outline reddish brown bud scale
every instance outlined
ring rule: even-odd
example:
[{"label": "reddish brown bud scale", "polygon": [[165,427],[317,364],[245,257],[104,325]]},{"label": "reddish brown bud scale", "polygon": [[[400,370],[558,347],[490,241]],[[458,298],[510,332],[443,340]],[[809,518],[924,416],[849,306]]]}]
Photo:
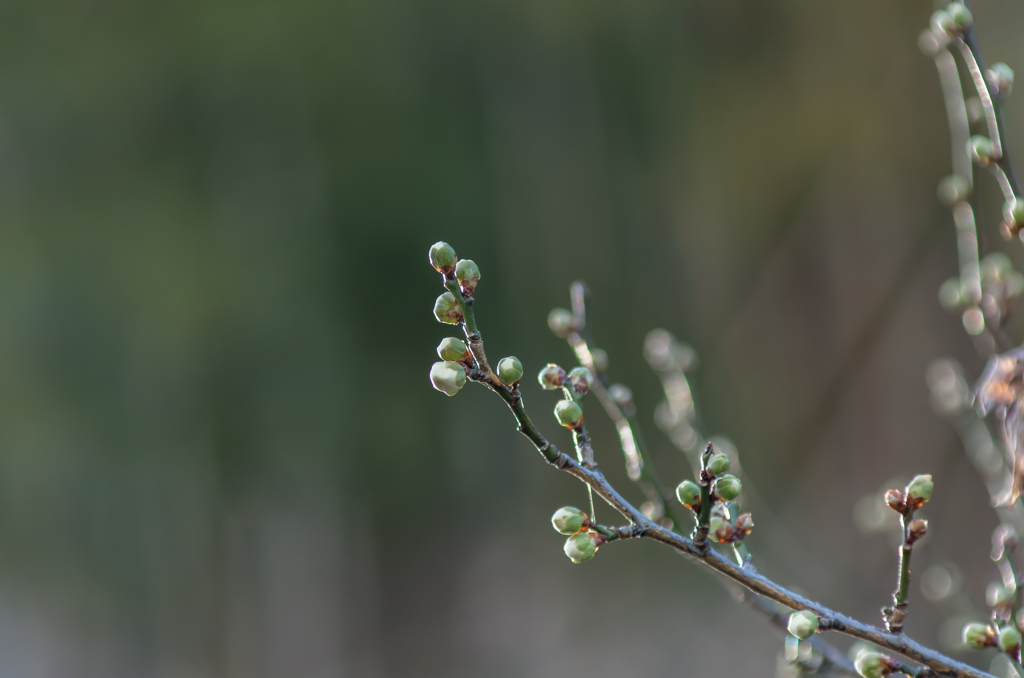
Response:
[{"label": "reddish brown bud scale", "polygon": [[907,510],[907,506],[902,491],[895,489],[890,489],[885,494],[885,502],[891,509],[901,514],[906,514]]},{"label": "reddish brown bud scale", "polygon": [[927,531],[927,521],[920,519],[914,519],[909,525],[907,531],[907,544],[912,545],[926,535]]}]

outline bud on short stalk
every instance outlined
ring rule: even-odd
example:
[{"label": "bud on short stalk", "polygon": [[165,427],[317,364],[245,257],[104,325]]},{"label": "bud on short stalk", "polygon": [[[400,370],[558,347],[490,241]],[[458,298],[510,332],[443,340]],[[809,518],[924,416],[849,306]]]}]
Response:
[{"label": "bud on short stalk", "polygon": [[927,521],[920,519],[916,519],[911,521],[907,528],[907,535],[906,542],[908,545],[912,545],[925,536],[927,532]]},{"label": "bud on short stalk", "polygon": [[588,369],[584,367],[576,367],[569,373],[568,377],[574,391],[579,395],[586,395],[594,382],[594,377],[592,372]]},{"label": "bud on short stalk", "polygon": [[984,136],[977,135],[971,137],[969,141],[969,150],[975,162],[980,166],[985,167],[997,159],[995,156],[995,148],[991,140]]},{"label": "bud on short stalk", "polygon": [[989,83],[1000,97],[1004,97],[1011,92],[1014,81],[1014,71],[1006,64],[1002,62],[998,62],[991,65],[987,74]]},{"label": "bud on short stalk", "polygon": [[564,551],[567,557],[574,563],[578,564],[589,560],[593,558],[597,549],[605,540],[599,533],[592,531],[578,533],[569,537],[566,541],[564,547]]},{"label": "bud on short stalk", "polygon": [[948,37],[956,32],[956,24],[948,12],[944,10],[937,10],[932,15],[930,21],[930,25],[932,29],[936,34],[944,37]]},{"label": "bud on short stalk", "polygon": [[731,543],[735,541],[736,533],[735,528],[728,520],[716,515],[709,520],[709,536],[719,543]]},{"label": "bud on short stalk", "polygon": [[707,469],[710,474],[714,476],[722,476],[728,473],[730,466],[730,462],[727,455],[721,453],[717,453],[712,456],[708,462]]},{"label": "bud on short stalk", "polygon": [[1003,214],[1005,224],[1016,233],[1024,223],[1024,199],[1016,197],[1011,200],[1004,203]]},{"label": "bud on short stalk", "polygon": [[556,364],[548,364],[538,373],[538,381],[544,390],[555,390],[561,387],[565,381],[567,377],[565,370]]},{"label": "bud on short stalk", "polygon": [[947,6],[946,11],[951,18],[957,30],[964,31],[970,29],[973,24],[973,18],[971,13],[961,2],[953,2]]},{"label": "bud on short stalk", "polygon": [[466,361],[471,358],[471,354],[464,342],[456,338],[449,337],[442,340],[437,349],[438,356],[444,361],[457,362]]},{"label": "bud on short stalk", "polygon": [[915,509],[920,508],[926,502],[930,501],[933,489],[932,475],[922,474],[914,477],[906,489],[907,505]]},{"label": "bud on short stalk", "polygon": [[459,260],[456,266],[455,271],[456,278],[464,295],[468,297],[472,295],[476,288],[480,279],[480,271],[476,264],[471,260]]},{"label": "bud on short stalk", "polygon": [[551,521],[555,530],[564,535],[573,535],[579,533],[585,528],[590,526],[590,522],[588,516],[583,512],[577,508],[568,506],[558,509],[553,515]]},{"label": "bud on short stalk", "polygon": [[464,367],[459,363],[448,361],[443,362],[438,362],[433,364],[430,371],[430,380],[434,388],[451,396],[455,395],[466,384],[466,376]]},{"label": "bud on short stalk", "polygon": [[701,491],[699,486],[691,480],[685,480],[678,485],[676,489],[676,495],[681,504],[689,508],[695,512],[699,512],[701,504]]},{"label": "bud on short stalk", "polygon": [[573,401],[569,400],[561,400],[555,405],[554,413],[560,424],[569,428],[576,428],[582,423],[583,415],[581,407]]},{"label": "bud on short stalk", "polygon": [[433,311],[436,318],[439,322],[447,324],[460,324],[463,320],[463,316],[461,308],[453,295],[449,292],[445,292],[436,299]]},{"label": "bud on short stalk", "polygon": [[732,501],[738,497],[742,488],[740,480],[734,476],[727,474],[717,478],[714,482],[712,489],[714,496],[723,501]]},{"label": "bud on short stalk", "polygon": [[1019,631],[1011,625],[1000,628],[997,639],[998,646],[1005,652],[1011,654],[1016,654],[1020,649],[1022,637]]},{"label": "bud on short stalk", "polygon": [[855,661],[855,668],[858,673],[865,678],[882,678],[891,674],[899,670],[900,664],[891,658],[881,653],[868,651],[860,654]]},{"label": "bud on short stalk", "polygon": [[963,630],[963,640],[966,645],[972,649],[979,650],[996,645],[996,633],[987,625],[979,623],[968,623]]},{"label": "bud on short stalk", "polygon": [[521,363],[515,356],[509,356],[500,360],[497,366],[497,375],[502,382],[508,385],[518,384],[523,375],[523,368]]},{"label": "bud on short stalk", "polygon": [[571,312],[562,308],[555,308],[548,314],[548,326],[555,335],[561,338],[567,338],[570,333],[574,330],[574,318]]},{"label": "bud on short stalk", "polygon": [[887,505],[893,510],[901,514],[905,514],[907,510],[906,502],[903,493],[899,490],[895,489],[891,489],[886,491],[884,499]]},{"label": "bud on short stalk", "polygon": [[446,242],[440,241],[431,246],[428,255],[428,259],[431,265],[439,272],[446,275],[446,276],[455,270],[456,262],[456,254],[453,248]]},{"label": "bud on short stalk", "polygon": [[807,610],[801,610],[791,614],[789,618],[787,627],[790,633],[797,638],[804,640],[810,637],[816,633],[818,629],[819,623],[818,617],[812,612]]},{"label": "bud on short stalk", "polygon": [[746,538],[752,531],[754,524],[750,513],[745,513],[738,516],[736,520],[736,528],[737,536],[740,540]]}]

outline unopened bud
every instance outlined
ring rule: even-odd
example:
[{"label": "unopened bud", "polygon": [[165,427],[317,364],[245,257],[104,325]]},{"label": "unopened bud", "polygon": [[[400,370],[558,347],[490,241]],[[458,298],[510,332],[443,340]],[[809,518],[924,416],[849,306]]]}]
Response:
[{"label": "unopened bud", "polygon": [[933,489],[933,483],[931,474],[922,474],[914,477],[906,489],[907,501],[908,505],[916,509],[920,507],[931,498]]},{"label": "unopened bud", "polygon": [[792,613],[789,617],[787,628],[792,635],[802,640],[804,640],[815,634],[819,625],[818,617],[812,612],[807,610],[802,610]]},{"label": "unopened bud", "polygon": [[569,428],[576,428],[582,421],[583,415],[582,410],[578,404],[570,400],[561,400],[555,405],[554,413],[560,424]]},{"label": "unopened bud", "polygon": [[939,287],[938,298],[941,306],[946,310],[952,312],[959,311],[964,301],[961,283],[959,278],[950,278]]},{"label": "unopened bud", "polygon": [[1012,604],[1014,592],[1009,590],[998,582],[993,582],[986,590],[986,600],[989,606],[993,608],[999,608],[1008,606]]},{"label": "unopened bud", "polygon": [[886,491],[884,498],[887,505],[893,510],[901,514],[906,513],[906,504],[902,491],[895,489],[891,489]]},{"label": "unopened bud", "polygon": [[561,387],[567,377],[566,373],[563,368],[555,364],[548,364],[538,373],[538,381],[544,390],[555,390]]},{"label": "unopened bud", "polygon": [[574,563],[578,564],[589,560],[593,558],[599,545],[603,542],[598,533],[590,531],[575,534],[567,539],[564,546],[564,552],[570,559]]},{"label": "unopened bud", "polygon": [[979,135],[975,135],[970,138],[969,143],[969,149],[972,157],[978,165],[984,167],[989,165],[992,161],[996,160],[995,155],[995,148],[991,140],[987,137]]},{"label": "unopened bud", "polygon": [[695,510],[699,509],[701,501],[701,491],[699,486],[691,480],[685,480],[678,485],[676,489],[676,495],[681,504],[691,509]]},{"label": "unopened bud", "polygon": [[956,24],[948,12],[944,10],[938,10],[933,13],[930,20],[930,26],[935,33],[942,36],[948,36],[952,34],[956,31]]},{"label": "unopened bud", "polygon": [[607,371],[609,362],[608,354],[604,349],[596,348],[591,351],[591,355],[595,371],[599,374],[603,374]]},{"label": "unopened bud", "polygon": [[712,516],[709,522],[709,534],[715,541],[723,543],[732,543],[735,539],[735,527],[725,519],[719,516]]},{"label": "unopened bud", "polygon": [[580,532],[589,522],[588,516],[577,508],[568,506],[558,509],[553,515],[551,521],[555,530],[564,535],[572,535]]},{"label": "unopened bud", "polygon": [[968,623],[963,630],[963,640],[966,645],[972,649],[979,650],[994,646],[996,642],[995,634],[989,626],[979,623]]},{"label": "unopened bud", "polygon": [[877,652],[867,651],[860,654],[857,658],[854,663],[856,671],[864,678],[882,678],[889,675],[899,669],[899,663],[887,656]]},{"label": "unopened bud", "polygon": [[459,283],[462,290],[463,294],[467,296],[472,295],[480,279],[480,271],[477,265],[472,260],[464,259],[458,261],[455,270],[456,278]]},{"label": "unopened bud", "polygon": [[716,479],[712,488],[715,496],[721,500],[726,501],[733,501],[740,493],[742,488],[740,480],[734,476],[726,474]]},{"label": "unopened bud", "polygon": [[442,273],[447,274],[454,270],[456,263],[456,254],[453,248],[447,242],[439,241],[430,247],[428,257],[430,264],[438,271]]},{"label": "unopened bud", "polygon": [[449,292],[445,292],[436,299],[433,310],[434,314],[438,321],[447,324],[460,324],[463,320],[463,315],[460,306],[453,295]]},{"label": "unopened bud", "polygon": [[728,473],[730,466],[730,462],[728,456],[720,453],[715,453],[708,462],[707,469],[709,473],[715,476],[721,476]]},{"label": "unopened bud", "polygon": [[576,367],[569,373],[568,377],[574,391],[579,395],[586,395],[594,382],[594,377],[592,372],[588,369],[584,367]]},{"label": "unopened bud", "polygon": [[1014,527],[1008,524],[1002,524],[993,531],[992,538],[993,549],[991,556],[993,560],[1000,560],[1010,551],[1016,548],[1018,541],[1018,536]]},{"label": "unopened bud", "polygon": [[444,361],[448,361],[457,362],[469,359],[471,355],[464,342],[456,338],[449,337],[442,340],[437,348],[437,355]]},{"label": "unopened bud", "polygon": [[947,6],[946,10],[958,30],[963,31],[969,29],[973,23],[973,18],[971,13],[961,2],[953,2]]},{"label": "unopened bud", "polygon": [[447,361],[443,362],[438,362],[433,364],[430,371],[430,380],[434,388],[451,396],[455,395],[466,383],[466,375],[463,366],[455,362]]},{"label": "unopened bud", "polygon": [[735,526],[737,533],[741,539],[749,536],[754,526],[754,522],[750,513],[743,513],[737,517]]},{"label": "unopened bud", "polygon": [[927,534],[927,521],[920,519],[916,519],[911,521],[907,528],[907,544],[912,545]]},{"label": "unopened bud", "polygon": [[1020,632],[1010,624],[999,630],[997,641],[998,645],[1003,651],[1014,655],[1020,647],[1022,638]]},{"label": "unopened bud", "polygon": [[1021,225],[1024,225],[1024,199],[1016,197],[1011,201],[1004,202],[1003,214],[1006,225],[1014,229],[1019,229]]},{"label": "unopened bud", "polygon": [[1014,71],[1006,64],[1002,62],[998,62],[991,65],[988,74],[988,79],[991,86],[995,89],[997,94],[1001,96],[1005,96],[1009,94],[1012,89],[1014,81]]},{"label": "unopened bud", "polygon": [[574,319],[571,312],[562,308],[555,308],[548,314],[548,326],[555,335],[561,338],[566,338],[574,330]]},{"label": "unopened bud", "polygon": [[504,383],[510,385],[516,384],[522,379],[523,373],[523,368],[521,362],[515,356],[509,356],[500,360],[497,366],[497,373],[500,380]]},{"label": "unopened bud", "polygon": [[938,189],[938,195],[940,202],[946,206],[950,207],[959,202],[966,200],[970,195],[970,187],[966,179],[960,175],[954,174],[944,178],[939,182]]},{"label": "unopened bud", "polygon": [[625,415],[630,416],[635,413],[635,406],[632,391],[627,387],[621,384],[613,384],[609,389],[609,395],[622,410]]}]

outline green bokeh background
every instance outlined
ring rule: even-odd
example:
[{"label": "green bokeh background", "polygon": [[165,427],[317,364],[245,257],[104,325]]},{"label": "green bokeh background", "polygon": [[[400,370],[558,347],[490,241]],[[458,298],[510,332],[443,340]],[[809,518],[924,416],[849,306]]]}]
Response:
[{"label": "green bokeh background", "polygon": [[[557,506],[585,501],[579,483],[546,467],[518,434],[502,402],[473,385],[451,400],[431,389],[426,376],[444,328],[430,314],[440,281],[425,261],[428,245],[442,238],[482,267],[476,310],[492,359],[514,352],[532,376],[547,361],[571,362],[568,348],[544,326],[549,308],[567,305],[569,282],[584,278],[593,290],[592,325],[615,379],[632,385],[655,457],[672,483],[684,478],[685,461],[652,424],[660,387],[640,354],[646,331],[663,326],[694,346],[702,361],[693,383],[708,433],[729,435],[776,515],[760,516],[750,543],[762,573],[871,622],[894,587],[896,557],[883,538],[858,533],[851,518],[854,502],[893,478],[930,470],[938,481],[924,559],[952,561],[966,576],[965,592],[979,608],[995,571],[987,556],[994,516],[950,426],[930,410],[923,373],[934,358],[954,354],[974,379],[982,365],[956,319],[939,309],[934,291],[957,270],[953,224],[935,198],[935,184],[949,169],[948,132],[935,69],[915,45],[933,7],[929,2],[768,0],[483,0],[342,0],[70,3],[41,0],[0,9],[0,676],[245,678],[773,675],[781,639],[698,568],[653,543],[610,545],[584,567],[569,564],[547,519]],[[1024,65],[1024,7],[1009,0],[983,0],[973,8],[988,60]],[[1020,265],[1021,249],[998,239],[999,192],[981,175],[978,212],[983,251],[1003,247]],[[595,414],[591,424],[602,469],[630,496],[612,426]],[[909,634],[937,644],[943,613],[913,590]],[[555,399],[528,381],[523,392],[536,420],[557,443],[569,443],[548,413]],[[1024,154],[1024,109],[1012,97],[1005,110],[1011,150]]]}]

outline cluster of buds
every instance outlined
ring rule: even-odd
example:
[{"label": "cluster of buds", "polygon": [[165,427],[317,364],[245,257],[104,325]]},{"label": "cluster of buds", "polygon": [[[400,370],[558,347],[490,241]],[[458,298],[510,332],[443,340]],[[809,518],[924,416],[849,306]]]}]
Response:
[{"label": "cluster of buds", "polygon": [[593,558],[599,546],[605,542],[606,538],[598,532],[588,529],[594,525],[585,513],[574,507],[562,507],[552,515],[552,524],[555,530],[561,534],[569,536],[564,545],[564,553],[575,563],[581,563]]},{"label": "cluster of buds", "polygon": [[855,668],[859,675],[865,678],[882,678],[901,671],[902,665],[897,661],[888,656],[881,653],[870,651],[866,651],[859,654],[854,663]]},{"label": "cluster of buds", "polygon": [[433,364],[430,371],[430,380],[433,387],[437,390],[453,397],[465,384],[467,377],[467,369],[472,365],[472,355],[464,343],[460,339],[448,337],[442,340],[436,350],[442,361]]},{"label": "cluster of buds", "polygon": [[931,498],[934,485],[931,475],[923,474],[914,477],[903,491],[891,489],[885,493],[886,504],[893,510],[902,515],[907,515],[920,508]]},{"label": "cluster of buds", "polygon": [[961,35],[973,26],[973,18],[970,11],[960,2],[952,2],[945,9],[934,12],[931,17],[930,26],[935,35],[947,39]]},{"label": "cluster of buds", "polygon": [[[708,495],[712,503],[709,522],[709,537],[720,543],[733,544],[747,537],[755,526],[749,513],[739,514],[733,522],[726,504],[735,500],[742,491],[741,481],[735,476],[728,473],[731,465],[728,455],[719,453],[705,454],[702,462],[704,467],[701,472],[702,483],[710,485]],[[680,503],[689,509],[696,515],[700,516],[703,502],[701,486],[690,480],[685,480],[676,487],[676,496]]]},{"label": "cluster of buds", "polygon": [[581,398],[587,394],[594,383],[595,379],[593,373],[585,367],[577,367],[567,374],[564,369],[557,365],[552,363],[541,369],[538,375],[538,381],[543,389],[550,390],[565,389],[567,398],[558,402],[555,407],[555,416],[561,425],[573,429],[577,428],[582,424],[583,416],[582,408],[574,398]]}]

